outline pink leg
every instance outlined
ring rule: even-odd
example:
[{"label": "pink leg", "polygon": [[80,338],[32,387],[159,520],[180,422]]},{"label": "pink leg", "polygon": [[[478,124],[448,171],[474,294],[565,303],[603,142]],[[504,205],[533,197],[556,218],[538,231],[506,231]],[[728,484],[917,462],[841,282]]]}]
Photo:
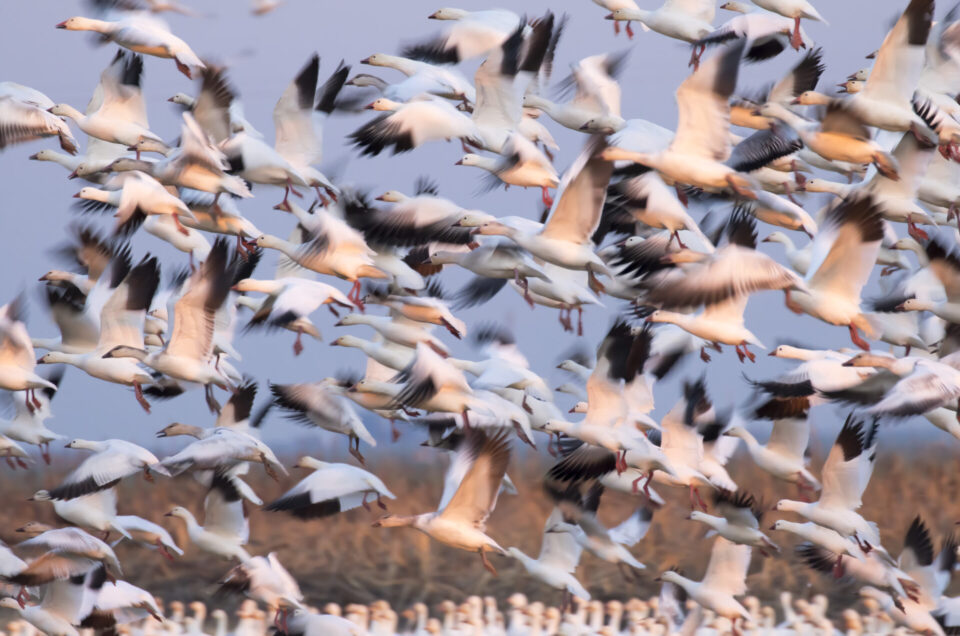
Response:
[{"label": "pink leg", "polygon": [[625,29],[627,35],[629,39],[632,39],[635,35],[633,30],[632,29],[631,22],[628,21]]},{"label": "pink leg", "polygon": [[800,28],[801,19],[799,16],[795,18],[794,31],[791,38],[791,45],[796,51],[803,47],[803,39],[800,33]]},{"label": "pink leg", "polygon": [[852,324],[848,325],[851,341],[857,346],[865,351],[870,351],[870,344],[863,340],[859,334],[858,328]]},{"label": "pink leg", "polygon": [[542,202],[547,206],[552,208],[554,201],[550,194],[547,186],[542,186]]},{"label": "pink leg", "polygon": [[49,442],[43,442],[40,446],[41,454],[44,461],[49,466],[51,462],[51,457],[49,449]]}]

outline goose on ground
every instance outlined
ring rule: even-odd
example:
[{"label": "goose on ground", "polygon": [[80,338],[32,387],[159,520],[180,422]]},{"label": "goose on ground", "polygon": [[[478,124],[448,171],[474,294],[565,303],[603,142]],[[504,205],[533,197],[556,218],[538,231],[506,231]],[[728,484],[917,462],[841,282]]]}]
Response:
[{"label": "goose on ground", "polygon": [[346,464],[325,462],[305,455],[293,467],[309,469],[313,472],[277,499],[265,506],[266,510],[287,512],[297,518],[303,520],[326,517],[361,506],[369,510],[368,497],[375,497],[377,505],[386,511],[386,506],[382,501],[383,496],[391,500],[396,498],[378,477],[360,468]]},{"label": "goose on ground", "polygon": [[491,436],[481,430],[471,430],[465,437],[448,471],[448,478],[460,479],[459,485],[448,489],[452,494],[448,501],[441,502],[437,512],[430,512],[412,516],[387,515],[374,523],[374,527],[412,527],[443,543],[466,551],[479,553],[484,566],[495,575],[496,571],[487,558],[487,551],[506,555],[507,551],[486,534],[486,522],[496,505],[501,483],[510,459],[510,444],[507,435],[502,433]]},{"label": "goose on ground", "polygon": [[139,13],[127,13],[117,21],[110,21],[81,17],[73,17],[57,24],[55,28],[77,31],[91,31],[100,34],[102,38],[137,53],[175,60],[178,70],[191,79],[192,73],[206,67],[203,62],[184,41],[171,33],[167,24],[158,18]]}]

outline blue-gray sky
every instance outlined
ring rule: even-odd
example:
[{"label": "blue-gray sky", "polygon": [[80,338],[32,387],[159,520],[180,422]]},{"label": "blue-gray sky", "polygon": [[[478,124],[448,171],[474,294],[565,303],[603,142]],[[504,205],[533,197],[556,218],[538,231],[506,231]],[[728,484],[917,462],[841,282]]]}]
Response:
[{"label": "blue-gray sky", "polygon": [[[322,56],[321,75],[326,78],[342,57],[357,72],[372,72],[392,82],[399,73],[359,65],[359,59],[376,52],[396,52],[401,44],[432,35],[441,24],[426,19],[444,0],[356,3],[292,0],[266,17],[253,17],[246,1],[183,0],[208,17],[165,16],[175,31],[203,57],[227,64],[250,121],[272,141],[272,109],[280,93],[315,50]],[[54,266],[48,250],[64,239],[66,225],[78,220],[70,196],[84,184],[66,179],[66,172],[54,164],[26,161],[29,154],[57,144],[52,139],[11,148],[0,154],[5,249],[0,252],[0,298],[5,300],[26,289],[31,301],[30,334],[45,337],[55,333],[39,299],[37,277]],[[514,3],[512,9],[537,16],[549,9],[571,15],[558,51],[554,82],[562,77],[571,62],[592,54],[630,49],[629,63],[622,75],[624,117],[644,118],[672,128],[676,119],[674,90],[688,73],[689,48],[679,42],[637,28],[634,40],[614,36],[604,10],[587,0],[562,0],[551,3]],[[86,10],[81,2],[7,2],[0,10],[9,28],[0,42],[0,59],[7,60],[1,80],[19,81],[82,110],[115,48],[95,46],[87,34],[54,30],[54,24]],[[480,173],[453,164],[462,155],[459,143],[432,144],[401,156],[359,159],[343,138],[371,115],[335,116],[325,129],[325,167],[328,173],[377,193],[390,189],[410,191],[416,178],[425,173],[439,182],[442,196],[493,214],[540,215],[538,190],[476,194]],[[205,424],[212,422],[197,390],[170,402],[156,402],[151,416],[139,409],[130,389],[97,381],[71,368],[54,405],[53,428],[69,436],[114,437],[149,443],[154,432],[174,420]],[[606,309],[590,308],[585,312],[587,335],[581,339],[561,331],[555,311],[539,308],[533,311],[506,289],[491,304],[462,313],[470,326],[494,318],[514,329],[533,366],[554,385],[566,379],[554,368],[560,353],[575,345],[595,346],[623,302],[604,297]],[[293,358],[290,333],[239,335],[236,343],[244,357],[239,368],[257,380],[286,382],[318,379],[346,367],[362,370],[364,361],[359,352],[328,347],[327,343],[348,329],[333,327],[334,318],[325,311],[315,316],[325,342],[307,341],[305,354]],[[809,34],[825,51],[826,70],[820,85],[830,87],[869,62],[863,56],[878,47],[893,16],[907,4],[904,0],[847,3],[821,0],[819,9],[832,26],[805,22]],[[771,348],[782,336],[820,346],[847,345],[846,330],[794,315],[784,308],[781,295],[764,294],[751,301],[746,317],[748,326]],[[177,71],[172,61],[146,57],[144,80],[151,129],[169,140],[179,135],[179,113],[164,100],[178,91],[194,93],[197,87]],[[740,372],[761,378],[788,368],[786,364],[761,355],[756,365],[739,365],[731,348],[708,364],[687,360],[680,375],[691,376],[705,369],[718,402],[745,400],[749,394]],[[278,189],[257,186],[254,199],[240,202],[241,209],[263,230],[285,236],[291,226],[290,217],[271,209],[283,194]],[[346,441],[329,433],[305,431],[273,414],[265,425],[265,438],[279,442],[288,435],[315,450],[323,438],[341,455]],[[772,82],[800,57],[791,51],[772,62],[742,68],[740,91]],[[133,240],[134,254],[158,253],[167,269],[184,265],[187,257],[141,231]],[[586,137],[543,119],[562,147],[556,163],[562,170],[577,156]],[[678,392],[678,375],[657,389],[658,414],[669,408]],[[443,273],[444,286],[452,290],[467,280],[461,273]],[[385,422],[372,427],[382,446],[390,446]],[[272,274],[276,253],[267,253],[259,274]],[[464,0],[457,5],[470,9],[488,8],[484,3]],[[807,197],[808,211],[819,209],[823,199]],[[461,65],[462,72],[471,78],[477,60]],[[818,410],[816,418],[835,421],[836,414]],[[348,332],[369,338],[369,330],[353,326]],[[734,15],[718,9],[717,25]],[[761,248],[783,259],[778,245]],[[465,345],[456,345],[454,352],[470,355]],[[761,237],[776,228],[760,225]],[[640,0],[641,7],[659,3]]]}]

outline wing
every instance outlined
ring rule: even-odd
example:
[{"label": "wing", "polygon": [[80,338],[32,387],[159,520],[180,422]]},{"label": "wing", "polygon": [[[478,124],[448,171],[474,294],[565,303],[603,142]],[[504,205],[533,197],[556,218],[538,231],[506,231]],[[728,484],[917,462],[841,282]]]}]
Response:
[{"label": "wing", "polygon": [[313,107],[318,83],[320,57],[315,53],[292,82],[287,87],[274,108],[273,116],[276,133],[275,147],[278,153],[295,165],[310,165],[321,160],[322,148],[320,144],[319,121],[315,120]]},{"label": "wing", "polygon": [[705,575],[701,582],[701,586],[725,594],[736,596],[743,594],[747,591],[745,580],[749,568],[751,556],[751,546],[735,544],[722,537],[717,537],[714,543]]},{"label": "wing", "polygon": [[861,292],[876,261],[883,236],[883,224],[880,209],[873,198],[868,195],[841,201],[837,206],[829,210],[811,248],[811,262],[807,278],[808,286],[819,291],[859,302]]},{"label": "wing", "polygon": [[210,489],[204,500],[204,520],[203,525],[205,530],[219,534],[242,543],[246,543],[249,537],[249,524],[244,514],[242,496],[232,483],[221,475],[215,472]]},{"label": "wing", "polygon": [[676,134],[670,146],[670,150],[678,153],[723,161],[727,159],[730,151],[729,129],[730,125],[730,111],[729,100],[735,90],[740,62],[745,47],[742,39],[711,58],[681,84],[676,94],[678,110],[678,121]]},{"label": "wing", "polygon": [[569,241],[580,244],[588,243],[599,224],[608,186],[613,169],[613,164],[601,158],[600,154],[605,144],[602,137],[598,136],[590,140],[584,150],[564,176],[559,188],[559,193],[550,215],[541,233],[544,238]]},{"label": "wing", "polygon": [[100,333],[97,351],[104,353],[118,346],[127,346],[139,349],[143,348],[143,331],[145,315],[150,307],[160,280],[160,269],[158,261],[155,257],[145,257],[138,265],[129,271],[104,304],[100,312]]},{"label": "wing", "polygon": [[199,361],[206,361],[212,352],[216,313],[226,299],[232,284],[232,278],[227,266],[227,241],[218,239],[203,265],[188,281],[186,291],[177,301],[174,307],[174,325],[166,351],[170,356],[179,356]]},{"label": "wing", "polygon": [[612,541],[616,543],[631,547],[637,544],[646,534],[652,522],[653,514],[653,509],[648,507],[640,507],[633,514],[624,521],[609,530],[609,536]]},{"label": "wing", "polygon": [[823,485],[819,504],[826,508],[840,508],[852,511],[858,509],[862,503],[861,498],[866,486],[862,481],[862,463],[872,461],[866,455],[866,437],[862,423],[853,421],[852,417],[848,417],[831,450],[824,465],[821,478]]},{"label": "wing", "polygon": [[48,491],[52,500],[69,500],[114,486],[123,478],[141,471],[141,467],[127,454],[117,450],[107,450],[90,456],[68,475],[62,484]]},{"label": "wing", "polygon": [[774,421],[773,428],[765,448],[769,450],[788,457],[802,458],[809,442],[810,424],[807,418],[778,419]]},{"label": "wing", "polygon": [[441,512],[441,516],[445,519],[474,526],[481,530],[485,529],[487,519],[495,506],[501,483],[510,460],[510,445],[508,435],[503,432],[490,437],[482,431],[473,431],[465,438],[463,450],[459,451],[454,463],[469,462],[469,466],[459,486],[448,504]]},{"label": "wing", "polygon": [[889,102],[909,104],[917,85],[925,60],[925,48],[930,31],[934,9],[934,0],[911,0],[909,5],[888,34],[877,54],[875,62],[863,88],[864,96]]},{"label": "wing", "polygon": [[[573,533],[567,532],[550,532],[544,531],[542,539],[541,550],[537,560],[542,564],[549,567],[553,567],[568,573],[573,573],[578,566],[582,550]],[[547,520],[545,526],[545,530],[553,525],[563,521],[563,514],[560,508],[554,508]]]},{"label": "wing", "polygon": [[791,69],[789,73],[776,83],[767,96],[767,101],[788,105],[795,98],[805,92],[814,90],[825,68],[822,61],[823,53],[822,48],[817,48],[809,51],[799,63]]}]

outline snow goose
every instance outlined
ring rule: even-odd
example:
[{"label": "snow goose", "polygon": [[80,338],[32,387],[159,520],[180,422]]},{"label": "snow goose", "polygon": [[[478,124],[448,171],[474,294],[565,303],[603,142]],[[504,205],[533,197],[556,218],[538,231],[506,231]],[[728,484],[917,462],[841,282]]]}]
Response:
[{"label": "snow goose", "polygon": [[211,384],[226,389],[232,388],[233,384],[224,371],[217,368],[212,359],[215,315],[226,299],[233,281],[233,270],[237,265],[227,263],[227,242],[223,239],[218,239],[203,266],[190,276],[186,283],[185,293],[174,304],[174,328],[166,346],[159,351],[149,352],[141,347],[129,345],[118,345],[103,354],[104,358],[132,358],[157,371],[178,380],[202,384],[205,388],[208,405],[213,409]]},{"label": "snow goose", "polygon": [[338,322],[336,326],[366,325],[374,329],[387,340],[394,344],[410,348],[415,348],[422,344],[430,348],[443,357],[448,355],[447,347],[435,336],[429,332],[433,328],[426,323],[418,323],[400,317],[388,316],[390,317],[353,314],[348,314]]},{"label": "snow goose", "polygon": [[475,122],[448,102],[427,96],[421,96],[406,103],[399,103],[382,97],[367,105],[368,109],[386,112],[350,134],[353,145],[361,149],[361,156],[377,156],[386,149],[392,149],[392,154],[404,153],[432,141],[460,139],[465,152],[469,152],[465,142],[479,147],[483,145],[482,138]]},{"label": "snow goose", "polygon": [[309,186],[316,188],[318,199],[325,200],[320,193],[320,188],[324,189],[335,201],[339,192],[329,179],[313,166],[322,160],[322,126],[327,117],[333,112],[338,94],[345,83],[350,67],[341,63],[317,93],[317,86],[320,60],[318,55],[314,54],[295,79],[285,90],[274,109],[273,114],[276,137],[275,147],[278,154],[289,162],[297,172],[305,178]]},{"label": "snow goose", "polygon": [[[327,304],[334,314],[333,303],[352,310],[356,305],[332,285],[303,278],[288,277],[274,280],[243,279],[234,285],[233,290],[241,292],[261,292],[269,295],[256,311],[248,324],[247,328],[261,327],[278,328],[287,328],[310,315],[320,307]],[[297,331],[297,337],[293,346],[294,354],[299,355],[303,349],[301,342],[302,329]]]},{"label": "snow goose", "polygon": [[498,157],[489,157],[468,153],[456,162],[456,165],[476,167],[491,173],[483,185],[487,189],[492,189],[503,183],[507,188],[511,185],[524,188],[531,187],[541,187],[543,204],[549,206],[553,206],[553,199],[547,191],[559,185],[560,179],[549,158],[530,141],[518,133],[513,133],[508,136]]},{"label": "snow goose", "polygon": [[798,32],[799,36],[795,41],[792,36],[794,22],[788,18],[763,10],[751,10],[748,6],[735,2],[725,2],[719,7],[740,14],[713,29],[709,34],[699,40],[692,42],[694,49],[691,65],[695,66],[707,46],[723,43],[736,38],[748,38],[748,43],[745,58],[751,61],[761,61],[775,57],[791,46],[794,50],[813,47],[814,43],[801,26]]},{"label": "snow goose", "polygon": [[414,349],[395,344],[385,340],[381,337],[377,340],[366,340],[348,335],[337,338],[329,344],[333,346],[340,346],[356,348],[363,352],[366,356],[380,364],[396,371],[401,371],[411,363],[415,354]]},{"label": "snow goose", "polygon": [[32,343],[24,323],[25,300],[20,296],[0,308],[0,388],[10,391],[24,391],[24,403],[29,411],[40,407],[41,403],[35,395],[36,388],[57,391],[57,385],[35,373],[36,359]]},{"label": "snow goose", "polygon": [[802,490],[819,489],[820,485],[818,481],[807,468],[805,454],[809,441],[810,426],[807,417],[806,408],[797,412],[795,402],[775,398],[760,406],[755,412],[755,418],[773,419],[773,428],[766,443],[762,444],[743,426],[730,427],[724,434],[742,439],[752,460],[762,469],[779,479],[794,483]]},{"label": "snow goose", "polygon": [[443,543],[466,551],[479,553],[484,566],[495,575],[496,571],[487,559],[486,552],[507,553],[497,542],[486,534],[486,522],[496,505],[501,483],[510,459],[510,445],[507,435],[502,433],[491,436],[481,430],[469,430],[447,473],[447,479],[460,479],[458,486],[444,489],[452,493],[449,499],[441,503],[437,512],[430,512],[412,516],[387,515],[374,523],[374,527],[412,527]]},{"label": "snow goose", "polygon": [[148,233],[169,244],[179,251],[189,255],[189,266],[195,270],[195,263],[204,261],[212,248],[209,242],[199,231],[181,225],[179,229],[173,215],[150,215],[143,223],[143,230]]},{"label": "snow goose", "polygon": [[[730,114],[729,100],[735,89],[743,48],[743,41],[724,49],[687,78],[678,89],[676,95],[679,114],[677,132],[667,149],[650,152],[636,152],[616,147],[607,148],[602,155],[610,161],[627,160],[651,167],[668,179],[708,190],[722,190],[731,189],[741,196],[753,198],[751,181],[724,161],[730,157],[730,142],[729,138]],[[750,163],[756,162],[757,157],[752,157]]]},{"label": "snow goose", "polygon": [[443,299],[443,290],[437,285],[433,285],[427,288],[427,293],[420,296],[410,295],[392,294],[383,290],[375,290],[364,298],[364,303],[378,304],[388,307],[394,314],[415,322],[443,326],[452,335],[458,339],[462,339],[467,333],[466,324],[452,313]]},{"label": "snow goose", "polygon": [[592,139],[565,175],[559,189],[559,194],[551,209],[549,217],[539,233],[531,234],[497,221],[485,223],[475,230],[476,234],[505,236],[535,256],[560,267],[577,270],[587,270],[592,280],[596,272],[604,273],[608,268],[595,253],[591,237],[599,224],[606,193],[613,167],[603,156],[603,142],[600,137]]},{"label": "snow goose", "polygon": [[812,243],[802,248],[797,248],[792,239],[782,232],[776,231],[763,238],[761,242],[779,243],[784,247],[786,259],[792,269],[802,276],[805,276],[810,266],[811,260],[811,253]]},{"label": "snow goose", "polygon": [[[190,511],[178,505],[164,515],[184,520],[189,541],[202,551],[230,560],[236,559],[242,562],[250,560],[250,556],[242,546],[247,542],[247,527],[242,512],[242,508],[238,511],[226,511],[226,503],[222,502],[216,505],[205,505],[205,524],[201,526]],[[219,515],[214,511],[225,508]],[[238,526],[236,522],[237,518],[242,523]]]},{"label": "snow goose", "polygon": [[9,146],[46,137],[58,136],[61,148],[72,155],[76,155],[78,148],[77,143],[65,122],[57,116],[48,112],[49,106],[42,107],[34,103],[23,101],[0,90],[0,150]]},{"label": "snow goose", "polygon": [[167,190],[162,184],[148,174],[138,171],[120,173],[106,182],[103,188],[83,187],[74,197],[92,202],[87,207],[94,210],[98,209],[116,207],[114,234],[129,234],[142,224],[148,215],[170,215],[178,231],[185,235],[189,234],[180,221],[180,215],[189,218],[194,215],[181,199]]},{"label": "snow goose", "polygon": [[735,212],[725,228],[729,243],[698,264],[665,272],[644,283],[647,288],[646,301],[658,306],[689,307],[705,304],[705,310],[697,316],[661,309],[656,310],[645,319],[649,322],[670,322],[703,339],[720,344],[734,345],[741,363],[746,357],[754,362],[755,356],[746,348],[748,344],[764,347],[757,337],[743,325],[743,313],[751,293],[765,289],[802,289],[804,285],[797,275],[778,264],[767,256],[755,250],[756,238],[755,222],[745,212]]},{"label": "snow goose", "polygon": [[193,78],[191,73],[206,66],[184,41],[171,33],[167,24],[158,18],[140,13],[128,13],[115,22],[81,17],[73,17],[57,24],[55,28],[77,31],[92,31],[100,34],[102,38],[137,53],[175,60],[178,70],[189,78]]},{"label": "snow goose", "polygon": [[388,275],[375,266],[373,257],[377,254],[367,243],[363,234],[332,214],[320,211],[312,215],[295,204],[287,203],[283,209],[294,211],[301,218],[307,217],[314,225],[306,230],[306,242],[300,246],[268,234],[262,235],[256,239],[257,246],[279,250],[300,266],[322,274],[333,275],[352,282],[353,286],[347,296],[352,303],[363,309],[360,299],[360,278],[388,278]]},{"label": "snow goose", "polygon": [[59,636],[79,636],[80,632],[74,625],[78,625],[86,612],[85,599],[87,589],[84,584],[85,576],[81,573],[77,579],[70,579],[51,583],[46,586],[40,605],[23,605],[14,598],[0,598],[0,608],[12,610],[34,629],[38,630],[42,633],[55,634]]},{"label": "snow goose", "polygon": [[377,505],[386,511],[386,506],[382,501],[382,496],[391,499],[396,498],[378,477],[360,468],[346,464],[325,462],[305,455],[293,467],[309,469],[313,472],[277,499],[265,506],[266,510],[287,512],[300,520],[306,520],[325,517],[349,510],[361,505],[369,510],[368,497],[375,495]]},{"label": "snow goose", "polygon": [[877,525],[869,522],[855,511],[860,507],[862,494],[868,483],[874,467],[877,426],[876,422],[865,429],[864,424],[848,417],[829,453],[822,472],[823,488],[818,502],[808,503],[782,499],[775,505],[778,511],[793,512],[817,524],[834,530],[845,537],[852,537],[866,551],[881,549]]},{"label": "snow goose", "polygon": [[862,89],[843,103],[866,125],[894,131],[905,131],[923,127],[923,123],[914,111],[912,102],[924,64],[927,39],[930,32],[934,8],[934,0],[912,0],[886,37],[877,54],[874,66]]},{"label": "snow goose", "polygon": [[427,262],[432,265],[456,264],[472,272],[480,279],[499,279],[508,280],[513,279],[529,289],[527,278],[547,279],[548,277],[543,268],[535,262],[527,252],[518,246],[514,245],[496,244],[498,245],[484,245],[466,252],[447,250],[438,250],[429,254]]},{"label": "snow goose", "polygon": [[370,242],[395,247],[415,247],[437,242],[445,249],[471,243],[470,230],[456,225],[469,212],[453,201],[439,196],[430,181],[421,179],[417,184],[417,191],[412,197],[394,190],[387,191],[375,199],[390,204],[386,209],[378,209],[369,205],[367,199],[363,195],[345,197],[344,219]]},{"label": "snow goose", "polygon": [[154,454],[139,446],[121,439],[112,439],[97,441],[74,439],[67,444],[65,448],[93,451],[81,464],[65,477],[60,485],[49,490],[47,495],[53,500],[68,500],[111,488],[118,484],[123,478],[142,472],[146,481],[154,481],[150,471],[163,475],[168,474]]},{"label": "snow goose", "polygon": [[132,269],[128,260],[120,253],[111,262],[110,280],[98,281],[97,293],[110,293],[100,306],[94,299],[89,299],[85,311],[95,315],[99,310],[99,337],[95,348],[91,351],[80,353],[61,351],[51,351],[37,361],[44,364],[63,363],[78,367],[93,377],[106,381],[134,387],[136,399],[148,413],[151,407],[143,396],[142,385],[154,383],[152,376],[140,368],[136,361],[104,357],[117,347],[129,347],[142,348],[145,315],[159,283],[159,265],[156,258],[147,256]]},{"label": "snow goose", "polygon": [[[143,62],[141,56],[127,54],[120,51],[109,66],[101,73],[99,87],[99,108],[85,114],[67,104],[56,104],[49,111],[55,115],[67,117],[73,120],[82,131],[91,136],[111,143],[133,146],[144,137],[162,145],[162,140],[149,130],[145,103],[141,88]],[[98,101],[98,93],[95,92],[92,102]],[[96,166],[100,171],[106,166]]]},{"label": "snow goose", "polygon": [[173,477],[187,471],[206,470],[223,471],[243,462],[261,463],[267,475],[275,480],[279,479],[278,472],[286,475],[287,471],[270,447],[252,435],[236,428],[226,427],[217,427],[209,434],[193,442],[175,454],[164,458],[160,463],[160,468],[166,469]]},{"label": "snow goose", "polygon": [[897,180],[899,167],[896,161],[888,151],[872,139],[870,131],[856,113],[849,109],[845,103],[835,101],[826,106],[826,112],[819,123],[805,119],[782,105],[768,102],[754,112],[759,115],[779,120],[794,130],[806,146],[824,159],[859,164],[874,164],[881,173],[893,180]]},{"label": "snow goose", "polygon": [[746,590],[745,580],[750,563],[751,546],[736,544],[720,536],[714,540],[707,568],[702,580],[697,582],[687,578],[672,570],[663,572],[658,580],[680,586],[695,601],[702,607],[735,622],[752,620],[750,613],[735,597],[744,594]]},{"label": "snow goose", "polygon": [[19,549],[38,549],[46,551],[42,556],[32,561],[14,577],[10,577],[12,582],[26,586],[35,586],[84,573],[102,564],[111,576],[120,576],[122,572],[120,563],[113,549],[106,542],[92,536],[80,528],[70,527],[56,529],[36,522],[31,522],[15,530],[19,533],[33,535],[17,545]]},{"label": "snow goose", "polygon": [[523,106],[529,108],[536,108],[544,112],[552,119],[566,128],[591,133],[612,134],[622,129],[627,124],[620,114],[621,90],[616,78],[623,69],[626,59],[626,53],[593,56],[582,59],[572,67],[570,76],[563,81],[563,85],[568,89],[576,86],[576,91],[572,100],[565,104],[557,104],[530,92],[523,98]]},{"label": "snow goose", "polygon": [[195,98],[183,93],[178,93],[166,100],[184,108],[191,113],[206,135],[214,144],[219,145],[229,138],[236,132],[244,131],[258,138],[263,136],[243,117],[242,108],[236,91],[227,79],[225,68],[208,64],[201,72],[201,86],[199,94]]},{"label": "snow goose", "polygon": [[[137,170],[148,174],[164,185],[172,185],[216,194],[218,202],[220,194],[227,193],[240,198],[249,198],[253,196],[247,186],[240,177],[225,173],[229,166],[223,153],[209,142],[204,132],[190,113],[184,113],[179,147],[157,149],[165,156],[158,162],[150,162],[121,158],[108,165],[107,170],[115,172]],[[145,139],[133,146],[138,153],[155,147],[153,140]]]},{"label": "snow goose", "polygon": [[712,23],[715,16],[716,5],[713,0],[666,0],[662,6],[653,11],[628,7],[622,7],[615,9],[605,17],[609,20],[625,21],[629,22],[633,20],[639,21],[645,30],[652,30],[668,37],[687,42],[693,42],[701,39],[713,31]]},{"label": "snow goose", "polygon": [[376,446],[376,441],[353,409],[335,389],[331,382],[324,381],[315,383],[293,384],[286,385],[270,384],[276,406],[288,412],[290,418],[298,422],[348,436],[348,451],[362,464],[366,463],[358,448],[361,440],[371,446]]},{"label": "snow goose", "polygon": [[[930,613],[929,609],[908,599],[904,601],[896,598],[872,586],[864,586],[859,589],[859,595],[863,600],[870,599],[875,601],[885,614],[891,618],[893,622],[918,633],[939,634],[946,634],[938,620]],[[897,607],[899,602],[903,609]]]},{"label": "snow goose", "polygon": [[501,152],[511,133],[518,128],[524,116],[523,97],[547,56],[554,30],[554,15],[549,11],[544,17],[533,22],[531,38],[524,40],[524,26],[519,26],[500,48],[492,52],[477,70],[474,76],[477,97],[472,116],[484,141],[484,148],[493,152]]},{"label": "snow goose", "polygon": [[105,541],[113,530],[125,537],[128,537],[128,532],[115,522],[116,516],[117,494],[115,488],[110,488],[105,490],[66,501],[62,500],[52,500],[46,490],[40,490],[34,493],[29,501],[50,501],[57,516],[72,524],[100,532]]},{"label": "snow goose", "polygon": [[361,60],[362,64],[392,68],[406,75],[411,82],[419,86],[419,95],[434,95],[446,99],[459,100],[465,103],[474,103],[476,99],[475,89],[467,79],[456,69],[444,63],[434,64],[420,59],[377,53]]},{"label": "snow goose", "polygon": [[291,608],[301,608],[304,598],[298,584],[282,564],[274,551],[265,557],[259,556],[244,561],[235,567],[220,580],[220,592],[242,593],[250,598],[263,603],[270,609],[277,613],[275,623],[286,632],[286,613]]},{"label": "snow goose", "polygon": [[429,19],[450,22],[439,35],[429,41],[409,46],[404,50],[404,55],[410,58],[427,60],[440,64],[454,64],[483,55],[502,45],[524,22],[515,12],[503,9],[494,9],[475,11],[447,7],[439,9],[430,15]]},{"label": "snow goose", "polygon": [[754,4],[762,8],[794,20],[794,30],[791,41],[795,49],[803,45],[800,33],[800,27],[801,19],[808,19],[827,23],[812,5],[806,0],[751,0]]},{"label": "snow goose", "polygon": [[91,589],[92,603],[93,607],[80,623],[81,627],[102,626],[106,629],[113,628],[122,630],[130,624],[149,619],[160,622],[164,619],[156,598],[147,591],[122,580],[108,581],[104,570],[95,570],[89,574],[87,582]]},{"label": "snow goose", "polygon": [[830,324],[848,326],[851,340],[862,349],[869,350],[869,344],[860,337],[858,330],[862,330],[869,336],[875,332],[864,316],[860,307],[860,294],[876,261],[883,235],[883,225],[880,206],[869,193],[842,201],[829,209],[813,242],[811,264],[805,279],[806,289],[802,291],[788,290],[786,294],[786,305],[795,312],[805,312]]},{"label": "snow goose", "polygon": [[601,524],[596,515],[604,488],[599,483],[595,483],[581,494],[579,484],[572,484],[562,491],[547,485],[546,491],[563,512],[559,521],[546,528],[546,533],[563,533],[572,535],[577,544],[604,561],[618,565],[625,579],[634,580],[635,576],[629,569],[642,570],[647,568],[630,553],[629,549],[643,539],[652,522],[653,510],[641,506],[619,525],[609,529]]},{"label": "snow goose", "polygon": [[[15,442],[19,442],[38,446],[45,463],[50,464],[49,443],[65,437],[46,427],[45,423],[52,415],[50,407],[55,392],[50,389],[42,389],[40,395],[36,396],[41,405],[37,408],[31,404],[32,409],[27,408],[26,398],[12,394],[14,413],[12,420],[0,420],[0,433]],[[62,376],[62,372],[55,372],[49,378],[55,385],[59,386]]]},{"label": "snow goose", "polygon": [[155,549],[165,559],[172,562],[174,553],[179,556],[183,556],[183,550],[178,546],[167,530],[160,525],[135,515],[117,515],[116,520],[117,525],[123,528],[130,534],[132,541],[149,549]]},{"label": "snow goose", "polygon": [[590,594],[576,578],[574,572],[579,562],[582,548],[570,533],[551,531],[553,527],[562,522],[563,514],[559,507],[555,507],[546,521],[542,538],[540,554],[535,560],[516,547],[507,548],[508,555],[519,561],[530,575],[551,587],[564,590],[564,606],[569,595],[586,600],[590,600]]},{"label": "snow goose", "polygon": [[689,519],[701,522],[714,530],[723,538],[734,543],[754,547],[762,554],[770,556],[768,551],[779,552],[780,548],[761,531],[759,525],[763,515],[760,505],[753,496],[742,491],[736,494],[718,488],[714,497],[714,509],[720,516],[711,515],[698,511],[691,511]]}]

